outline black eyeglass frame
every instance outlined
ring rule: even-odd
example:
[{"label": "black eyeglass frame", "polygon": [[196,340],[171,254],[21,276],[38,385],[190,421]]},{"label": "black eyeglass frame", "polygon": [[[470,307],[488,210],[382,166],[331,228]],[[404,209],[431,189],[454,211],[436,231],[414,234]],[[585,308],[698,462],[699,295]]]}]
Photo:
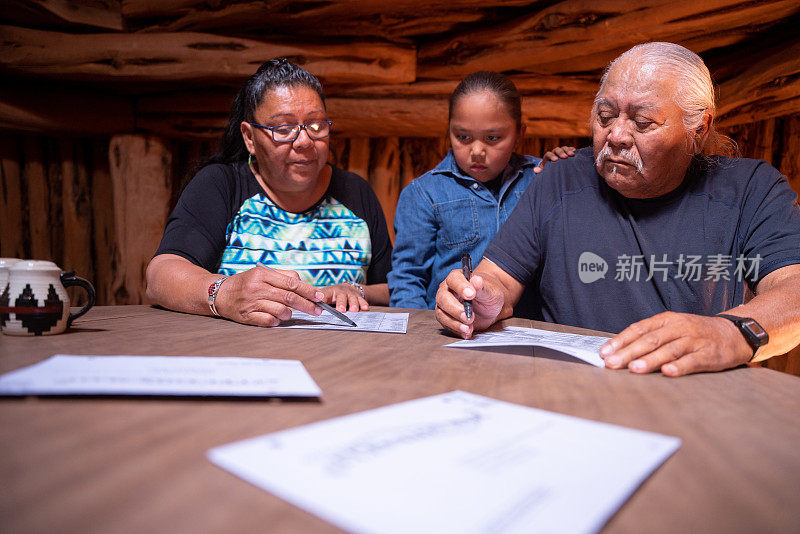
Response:
[{"label": "black eyeglass frame", "polygon": [[[258,123],[247,121],[246,122],[251,125],[266,130],[270,132],[272,140],[277,143],[293,143],[299,136],[301,131],[305,130],[309,138],[313,140],[323,139],[330,136],[332,129],[332,121],[328,120],[317,120],[302,124],[286,124],[278,125],[273,127],[262,125]],[[276,140],[274,130],[283,127],[299,127],[294,137],[289,140]],[[316,137],[312,136],[307,127],[312,124],[318,124],[320,123],[327,123],[329,126],[328,132],[324,136]]]}]

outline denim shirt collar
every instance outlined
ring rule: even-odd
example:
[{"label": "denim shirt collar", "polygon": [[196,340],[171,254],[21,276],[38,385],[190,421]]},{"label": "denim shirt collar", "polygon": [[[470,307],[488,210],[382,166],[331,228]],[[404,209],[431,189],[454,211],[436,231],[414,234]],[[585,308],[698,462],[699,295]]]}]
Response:
[{"label": "denim shirt collar", "polygon": [[[510,160],[503,173],[503,178],[505,182],[511,175],[515,179],[521,175],[525,168],[534,167],[539,164],[541,160],[532,156],[513,153]],[[445,157],[435,168],[431,170],[431,174],[439,174],[451,176],[455,178],[472,182],[478,181],[461,170],[457,164],[451,148]]]}]

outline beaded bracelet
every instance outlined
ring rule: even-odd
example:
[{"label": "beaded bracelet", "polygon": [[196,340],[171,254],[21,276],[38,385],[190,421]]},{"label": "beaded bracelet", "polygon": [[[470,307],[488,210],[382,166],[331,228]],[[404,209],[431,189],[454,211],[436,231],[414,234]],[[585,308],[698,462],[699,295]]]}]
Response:
[{"label": "beaded bracelet", "polygon": [[362,285],[352,281],[345,282],[357,288],[360,292],[362,298],[366,299],[364,290]]}]

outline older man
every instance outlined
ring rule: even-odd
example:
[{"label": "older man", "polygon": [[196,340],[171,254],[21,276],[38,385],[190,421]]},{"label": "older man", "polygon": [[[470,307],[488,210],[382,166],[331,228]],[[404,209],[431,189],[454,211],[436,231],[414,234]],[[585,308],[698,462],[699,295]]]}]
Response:
[{"label": "older man", "polygon": [[[785,353],[800,342],[800,213],[797,197],[777,170],[761,161],[706,155],[718,150],[721,138],[714,129],[714,91],[708,70],[695,53],[671,43],[650,43],[634,47],[612,62],[602,80],[591,115],[593,149],[581,149],[575,157],[551,165],[535,180],[489,248],[468,282],[459,271],[452,271],[437,292],[437,318],[444,327],[467,338],[510,314],[526,285],[535,284],[540,298],[536,305],[543,320],[621,333],[600,348],[607,367],[642,373],[658,370],[671,377],[700,371],[719,370]],[[461,300],[473,300],[473,316],[468,320]],[[756,295],[745,304],[745,282]]]}]

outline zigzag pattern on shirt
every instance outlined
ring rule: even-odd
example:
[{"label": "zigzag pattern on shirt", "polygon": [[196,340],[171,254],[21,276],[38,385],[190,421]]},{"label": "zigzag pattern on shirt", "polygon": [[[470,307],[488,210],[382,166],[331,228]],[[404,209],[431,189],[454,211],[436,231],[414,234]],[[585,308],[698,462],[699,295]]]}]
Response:
[{"label": "zigzag pattern on shirt", "polygon": [[296,270],[305,282],[319,287],[351,281],[365,284],[367,269],[371,260],[371,242],[368,225],[335,199],[327,198],[313,209],[299,215],[283,211],[263,195],[256,195],[244,202],[227,229],[227,243],[218,273],[230,275],[250,269],[258,262],[277,268]]},{"label": "zigzag pattern on shirt", "polygon": [[[324,239],[344,237],[353,235],[353,230],[358,228],[363,221],[359,219],[348,219],[334,220],[302,221],[310,225],[305,229],[312,232],[306,237],[312,239]],[[290,225],[284,222],[277,224],[260,217],[253,217],[250,213],[238,215],[241,232],[252,235],[261,235],[266,237],[283,236],[288,232],[296,233],[298,229],[295,225],[303,223],[297,222]]]},{"label": "zigzag pattern on shirt", "polygon": [[336,221],[351,219],[360,220],[348,208],[332,198],[327,198],[312,210],[299,214],[287,212],[278,207],[268,198],[262,195],[256,195],[246,201],[240,210],[240,214],[248,214],[255,218],[267,221],[272,224],[281,223],[292,225],[302,222],[317,222],[329,220]]},{"label": "zigzag pattern on shirt", "polygon": [[326,251],[340,249],[362,253],[371,246],[371,241],[352,237],[346,237],[339,239],[320,239],[314,240],[308,239],[299,241],[295,239],[291,240],[280,240],[261,236],[257,234],[251,234],[244,236],[238,234],[230,242],[229,247],[246,249],[276,251]]}]

